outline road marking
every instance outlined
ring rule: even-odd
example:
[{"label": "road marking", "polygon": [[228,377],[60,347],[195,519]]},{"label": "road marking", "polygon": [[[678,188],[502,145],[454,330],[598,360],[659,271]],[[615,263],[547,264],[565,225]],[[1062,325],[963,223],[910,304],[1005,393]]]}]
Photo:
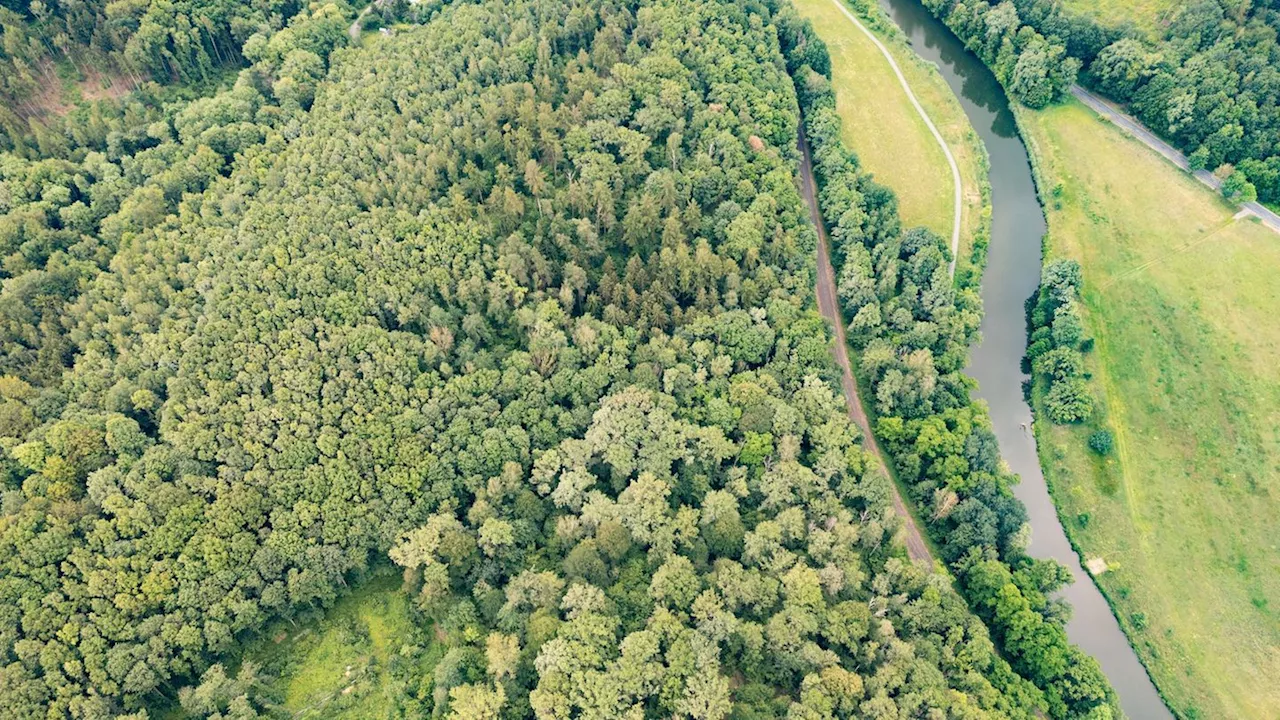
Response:
[{"label": "road marking", "polygon": [[844,0],[832,0],[833,4],[864,34],[875,44],[888,62],[913,106],[928,128],[942,150],[950,166],[953,177],[954,189],[954,211],[953,230],[950,247],[952,256],[949,266],[950,277],[954,278],[959,246],[962,206],[962,186],[958,166],[948,146],[938,130],[912,91],[908,82],[886,46],[853,15],[844,4]]}]

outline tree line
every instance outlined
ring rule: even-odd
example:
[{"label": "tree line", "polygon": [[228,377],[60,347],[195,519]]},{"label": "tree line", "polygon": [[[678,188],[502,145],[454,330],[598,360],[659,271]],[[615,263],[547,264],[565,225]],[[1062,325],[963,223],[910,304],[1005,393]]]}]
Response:
[{"label": "tree line", "polygon": [[[1003,26],[1020,24],[1041,34],[1055,47],[1065,47],[1067,57],[1080,63],[1085,83],[1124,105],[1143,123],[1186,153],[1193,168],[1215,171],[1224,181],[1224,194],[1234,200],[1280,201],[1280,51],[1280,9],[1270,2],[1243,3],[1220,0],[1200,0],[1178,4],[1160,24],[1155,36],[1128,22],[1117,27],[1106,26],[1053,0],[1008,0],[992,7],[982,1],[927,0],[926,5],[960,35],[1001,76],[999,65],[980,42]],[[964,18],[988,17],[985,28]],[[1027,101],[1006,82],[1016,99]]]},{"label": "tree line", "polygon": [[[795,182],[800,108],[770,7],[724,0],[494,0],[437,7],[426,24],[347,52],[303,43],[293,23],[242,47],[249,65],[229,91],[122,121],[141,133],[106,133],[106,147],[43,160],[9,154],[0,159],[8,313],[0,419],[0,706],[16,718],[141,718],[176,703],[194,718],[275,716],[256,667],[215,664],[268,621],[326,606],[386,559],[402,567],[416,606],[449,646],[421,693],[388,710],[446,717],[1031,718],[1080,697],[1025,679],[1027,649],[1005,661],[984,624],[945,581],[906,562],[888,492],[846,416],[824,324],[812,299],[816,236]],[[975,558],[965,586],[996,588],[982,615],[1055,628],[1051,566],[990,564],[994,551]],[[895,248],[912,278],[935,277],[936,238],[900,232],[890,191],[853,184],[846,213]],[[891,407],[964,397],[955,375],[964,352],[953,348],[933,386],[924,356],[882,394]],[[977,326],[976,305],[955,313],[942,284],[927,293],[940,321],[923,338]],[[1018,525],[977,502],[971,533],[999,532],[1012,549]],[[974,450],[994,467],[994,441],[987,430]],[[306,11],[332,39],[328,5]],[[917,308],[906,299],[883,310],[894,319]],[[1013,631],[989,619],[1007,652]]]},{"label": "tree line", "polygon": [[1046,383],[1045,409],[1050,421],[1059,424],[1088,422],[1093,416],[1094,406],[1084,375],[1082,349],[1092,349],[1092,340],[1085,338],[1079,308],[1080,265],[1074,260],[1062,259],[1045,265],[1037,294],[1028,299],[1030,340],[1026,355],[1035,378]]},{"label": "tree line", "polygon": [[[841,143],[841,125],[829,76],[807,64],[826,51],[810,27],[788,6],[778,10],[781,38],[794,76],[812,152],[821,208],[830,225],[839,296],[861,376],[869,386],[876,431],[922,512],[930,533],[957,577],[970,605],[983,617],[1013,668],[1043,690],[1051,716],[1061,718],[1105,718],[1119,716],[1116,697],[1096,661],[1068,641],[1064,628],[1068,607],[1048,597],[1071,579],[1059,563],[1034,559],[1024,554],[1027,512],[1009,489],[1018,480],[1003,466],[985,407],[969,398],[973,382],[963,374],[969,346],[980,324],[981,304],[976,288],[954,286],[948,272],[949,251],[944,240],[924,228],[902,230],[892,193],[876,184],[860,167],[856,156]],[[818,67],[829,68],[829,61],[819,59]],[[1055,307],[1064,318],[1071,310]]]}]

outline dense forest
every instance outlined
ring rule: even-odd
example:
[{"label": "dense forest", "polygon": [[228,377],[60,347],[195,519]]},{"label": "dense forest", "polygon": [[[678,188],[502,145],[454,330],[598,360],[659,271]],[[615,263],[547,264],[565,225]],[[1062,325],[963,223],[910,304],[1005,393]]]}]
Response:
[{"label": "dense forest", "polygon": [[[958,373],[980,313],[973,291],[953,292],[938,238],[899,227],[893,194],[869,181],[841,146],[825,80],[826,52],[784,8],[716,0],[489,0],[433,8],[430,21],[357,50],[342,49],[354,12],[333,3],[308,6],[237,49],[246,64],[232,87],[199,100],[158,104],[132,96],[85,134],[0,155],[0,237],[4,245],[0,554],[0,706],[12,718],[137,718],[178,703],[190,717],[252,718],[276,713],[251,667],[214,664],[268,621],[326,605],[384,561],[399,565],[418,610],[449,646],[424,692],[388,717],[1007,718],[1110,716],[1109,691],[1092,662],[1064,643],[1057,568],[1021,556],[1022,508],[1010,497],[992,437]],[[816,236],[795,183],[802,102],[841,255],[842,295],[855,320],[886,434],[920,497],[933,499],[944,550],[977,617],[943,575],[907,563],[888,493],[848,419],[812,290]],[[186,49],[149,70],[174,74]],[[870,291],[877,310],[854,305]]]},{"label": "dense forest", "polygon": [[[1161,27],[1160,37],[1150,37],[1132,26],[1106,27],[1051,0],[1006,0],[998,4],[980,0],[924,0],[993,70],[1014,96],[1032,107],[1040,106],[1012,81],[1009,69],[1016,55],[993,53],[1011,32],[1046,36],[1050,48],[1064,47],[1070,59],[1083,64],[1085,81],[1128,107],[1142,122],[1186,152],[1193,168],[1213,170],[1229,181],[1224,191],[1235,199],[1257,199],[1280,203],[1280,18],[1280,6],[1273,1],[1239,2],[1208,0],[1181,3]],[[1016,52],[1021,46],[1015,41],[1010,47]]]}]

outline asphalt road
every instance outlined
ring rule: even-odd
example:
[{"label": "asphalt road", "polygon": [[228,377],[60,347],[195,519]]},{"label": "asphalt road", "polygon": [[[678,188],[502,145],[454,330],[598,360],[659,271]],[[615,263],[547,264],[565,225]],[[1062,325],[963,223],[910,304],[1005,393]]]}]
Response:
[{"label": "asphalt road", "polygon": [[[1192,171],[1186,158],[1181,152],[1160,138],[1115,104],[1075,84],[1071,89],[1072,94],[1100,115],[1123,129],[1163,156],[1178,167],[1193,174],[1202,183],[1217,192],[1222,182],[1211,173],[1205,170]],[[1241,207],[1258,217],[1267,227],[1280,234],[1280,216],[1274,212],[1257,202],[1241,203]]]},{"label": "asphalt road", "polygon": [[904,538],[909,558],[922,564],[932,571],[934,560],[920,530],[892,480],[884,456],[871,429],[867,415],[861,402],[849,359],[843,319],[838,305],[834,273],[830,260],[827,235],[817,202],[808,143],[802,132],[800,142],[802,160],[800,169],[801,191],[808,205],[811,217],[819,235],[816,292],[820,313],[834,328],[833,354],[841,371],[841,383],[846,400],[849,418],[861,429],[865,449],[873,455],[881,471],[890,482],[893,509],[904,521]]}]

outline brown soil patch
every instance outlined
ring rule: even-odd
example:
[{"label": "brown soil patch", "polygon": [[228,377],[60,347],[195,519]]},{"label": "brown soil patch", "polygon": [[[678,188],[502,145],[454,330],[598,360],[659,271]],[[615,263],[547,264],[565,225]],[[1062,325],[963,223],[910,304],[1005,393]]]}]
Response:
[{"label": "brown soil patch", "polygon": [[37,117],[49,115],[62,116],[74,109],[76,95],[85,102],[91,102],[107,99],[115,100],[123,97],[135,88],[132,79],[124,75],[104,72],[97,68],[81,63],[81,67],[86,76],[84,80],[73,83],[74,92],[69,92],[55,73],[51,62],[47,62],[39,68],[38,76],[43,78],[38,91],[24,103],[25,108]]}]

